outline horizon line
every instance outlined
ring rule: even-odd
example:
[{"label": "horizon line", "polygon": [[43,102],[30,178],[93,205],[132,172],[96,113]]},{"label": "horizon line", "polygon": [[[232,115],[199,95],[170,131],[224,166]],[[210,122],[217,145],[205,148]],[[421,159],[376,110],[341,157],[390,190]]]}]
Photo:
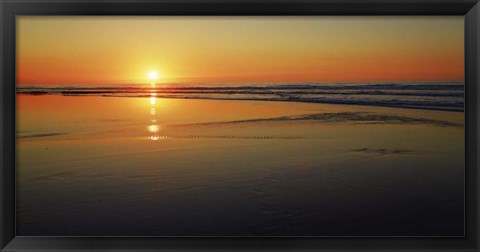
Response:
[{"label": "horizon line", "polygon": [[404,82],[402,83],[411,82],[465,82],[464,78],[463,80],[387,80],[355,81],[282,81],[224,81],[226,82],[218,81],[210,81],[204,82],[200,81],[196,82],[102,82],[96,83],[92,82],[88,83],[17,83],[14,85],[127,85],[131,84],[140,85],[144,84],[145,85],[153,84],[158,85],[181,84],[247,84],[270,83],[283,83],[281,84],[290,83],[335,83],[339,84],[344,83],[381,83]]}]

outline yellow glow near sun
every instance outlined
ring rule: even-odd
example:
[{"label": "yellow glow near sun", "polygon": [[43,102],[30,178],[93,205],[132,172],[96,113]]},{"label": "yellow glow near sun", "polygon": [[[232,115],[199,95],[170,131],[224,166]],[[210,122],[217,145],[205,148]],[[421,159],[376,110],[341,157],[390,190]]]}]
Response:
[{"label": "yellow glow near sun", "polygon": [[154,71],[150,71],[148,74],[148,78],[153,81],[154,79],[155,81],[158,77],[158,76],[157,72]]}]

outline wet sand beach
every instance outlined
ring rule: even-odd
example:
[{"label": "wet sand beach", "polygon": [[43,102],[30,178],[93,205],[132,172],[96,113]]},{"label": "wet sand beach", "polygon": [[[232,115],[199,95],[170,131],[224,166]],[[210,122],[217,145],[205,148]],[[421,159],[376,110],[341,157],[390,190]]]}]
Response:
[{"label": "wet sand beach", "polygon": [[463,112],[368,106],[324,104],[278,101],[248,101],[193,99],[97,97],[93,96],[28,95],[18,94],[17,99],[17,235],[118,236],[438,236],[464,236],[464,135]]}]

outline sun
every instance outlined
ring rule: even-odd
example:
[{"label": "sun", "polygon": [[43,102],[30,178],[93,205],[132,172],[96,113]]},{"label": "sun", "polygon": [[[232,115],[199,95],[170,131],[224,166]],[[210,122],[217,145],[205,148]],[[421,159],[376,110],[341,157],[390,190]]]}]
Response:
[{"label": "sun", "polygon": [[153,81],[157,79],[158,77],[158,76],[157,72],[154,71],[150,71],[148,74],[148,78]]}]

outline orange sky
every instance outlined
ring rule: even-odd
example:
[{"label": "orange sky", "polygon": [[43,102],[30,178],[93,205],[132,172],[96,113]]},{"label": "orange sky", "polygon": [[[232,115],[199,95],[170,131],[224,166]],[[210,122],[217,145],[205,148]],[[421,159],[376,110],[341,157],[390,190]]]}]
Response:
[{"label": "orange sky", "polygon": [[161,77],[157,82],[247,82],[340,81],[453,80],[464,80],[463,16],[433,17],[340,17],[136,17],[17,17],[17,84],[146,83],[148,71],[157,71]]}]

